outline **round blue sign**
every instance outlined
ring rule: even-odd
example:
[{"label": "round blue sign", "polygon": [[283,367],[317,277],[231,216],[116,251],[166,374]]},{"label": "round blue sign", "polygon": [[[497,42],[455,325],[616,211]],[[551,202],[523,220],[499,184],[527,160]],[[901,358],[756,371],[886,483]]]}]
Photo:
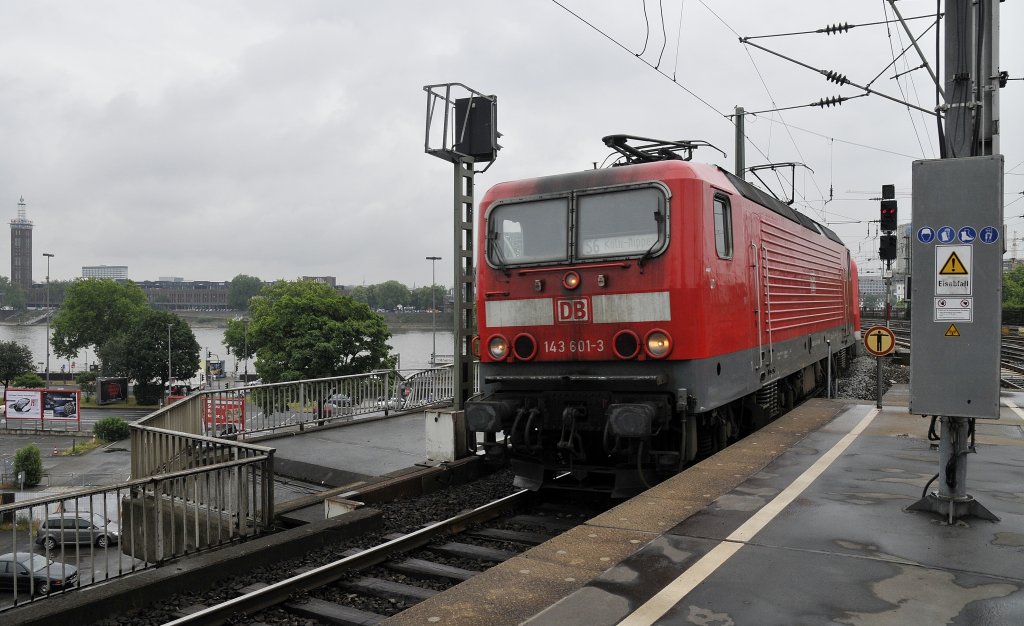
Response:
[{"label": "round blue sign", "polygon": [[988,244],[995,243],[999,238],[999,229],[989,226],[981,229],[979,237],[983,243]]},{"label": "round blue sign", "polygon": [[917,233],[917,237],[920,242],[924,244],[928,244],[932,242],[935,237],[935,231],[930,227],[925,226],[918,229]]},{"label": "round blue sign", "polygon": [[952,227],[946,226],[942,226],[937,232],[937,237],[939,242],[945,244],[951,243],[954,240],[956,233]]},{"label": "round blue sign", "polygon": [[974,228],[969,226],[966,226],[961,228],[958,232],[958,238],[960,242],[968,244],[973,242],[977,236],[977,232]]}]

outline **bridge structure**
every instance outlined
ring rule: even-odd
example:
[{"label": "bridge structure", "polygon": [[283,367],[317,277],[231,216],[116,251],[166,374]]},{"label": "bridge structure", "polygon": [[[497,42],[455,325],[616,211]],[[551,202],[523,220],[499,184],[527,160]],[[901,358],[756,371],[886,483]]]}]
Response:
[{"label": "bridge structure", "polygon": [[[169,560],[256,537],[275,528],[275,449],[253,441],[265,436],[302,432],[336,424],[429,407],[450,405],[453,397],[453,370],[451,365],[423,370],[379,370],[367,374],[201,391],[178,400],[131,424],[131,480],[111,485],[71,491],[36,499],[0,505],[0,520],[13,522],[0,529],[0,544],[47,557],[47,547],[37,542],[43,523],[58,518],[93,523],[108,538],[91,546],[59,545],[49,552],[49,557],[78,569],[78,579],[67,590],[83,587],[154,567]],[[0,611],[65,592],[54,588],[39,596],[34,590],[14,589],[11,596],[0,596]]]}]

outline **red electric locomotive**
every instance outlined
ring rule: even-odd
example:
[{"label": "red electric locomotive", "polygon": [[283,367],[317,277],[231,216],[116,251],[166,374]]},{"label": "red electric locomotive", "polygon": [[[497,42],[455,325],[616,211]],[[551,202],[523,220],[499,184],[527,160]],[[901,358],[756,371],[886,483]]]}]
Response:
[{"label": "red electric locomotive", "polygon": [[859,320],[855,264],[835,233],[719,167],[688,161],[698,142],[664,142],[613,135],[604,141],[626,156],[623,166],[503,183],[490,189],[481,204],[477,248],[483,252],[476,279],[482,393],[465,404],[469,430],[505,435],[489,452],[510,453],[517,486],[536,489],[561,471],[620,496],[630,495],[759,427],[824,383],[830,353],[839,367],[858,344]]}]

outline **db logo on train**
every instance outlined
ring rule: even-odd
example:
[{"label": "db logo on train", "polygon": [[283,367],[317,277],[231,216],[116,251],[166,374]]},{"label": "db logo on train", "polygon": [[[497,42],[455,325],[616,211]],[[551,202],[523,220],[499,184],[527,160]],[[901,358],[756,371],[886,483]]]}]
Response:
[{"label": "db logo on train", "polygon": [[558,322],[578,322],[589,321],[589,299],[573,299],[557,300],[556,305]]}]

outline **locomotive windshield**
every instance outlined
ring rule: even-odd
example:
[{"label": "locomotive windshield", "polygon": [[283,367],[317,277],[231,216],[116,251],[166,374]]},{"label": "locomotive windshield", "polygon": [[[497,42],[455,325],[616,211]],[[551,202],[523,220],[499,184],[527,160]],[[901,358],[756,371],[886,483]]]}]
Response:
[{"label": "locomotive windshield", "polygon": [[658,246],[663,234],[664,196],[657,188],[643,188],[630,190],[581,196],[578,200],[577,216],[578,234],[577,257],[582,258],[607,257],[642,255]]},{"label": "locomotive windshield", "polygon": [[510,202],[493,206],[488,221],[488,259],[497,267],[542,263],[553,263],[587,259],[648,256],[663,247],[666,237],[665,219],[666,211],[666,195],[658,186],[641,188],[608,190],[543,200]]}]

